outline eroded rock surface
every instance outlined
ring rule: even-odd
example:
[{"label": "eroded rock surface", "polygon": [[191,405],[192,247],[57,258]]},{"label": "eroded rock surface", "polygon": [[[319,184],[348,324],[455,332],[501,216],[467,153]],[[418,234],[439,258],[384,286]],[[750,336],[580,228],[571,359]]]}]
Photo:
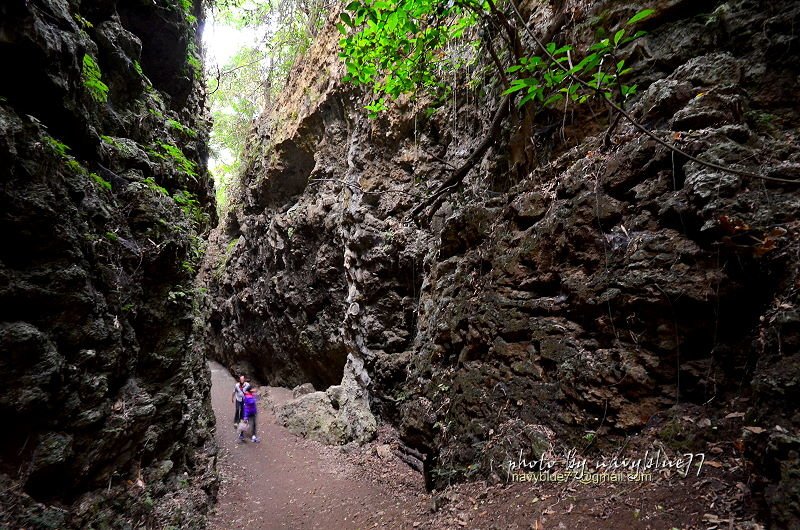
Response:
[{"label": "eroded rock surface", "polygon": [[377,422],[370,409],[369,394],[353,375],[359,371],[351,366],[356,360],[350,358],[344,372],[344,376],[341,384],[328,387],[326,391],[313,391],[302,393],[293,392],[294,399],[276,406],[276,413],[279,421],[293,433],[306,438],[314,439],[323,443],[334,445],[340,445],[351,442],[363,443],[372,440],[376,433]]},{"label": "eroded rock surface", "polygon": [[44,0],[27,2],[4,2],[0,7],[0,66],[4,79],[0,91],[0,420],[4,430],[0,445],[0,526],[18,528],[68,528],[202,526],[216,490],[213,418],[208,400],[209,376],[202,352],[193,346],[193,276],[202,245],[199,237],[213,215],[205,166],[207,134],[200,83],[195,70],[199,1],[185,11],[178,2],[75,2]]},{"label": "eroded rock surface", "polygon": [[[335,29],[322,37],[293,75],[289,89],[257,126],[238,191],[214,236],[204,271],[210,297],[206,335],[214,356],[227,364],[247,359],[271,384],[296,385],[310,380],[320,390],[344,380],[356,383],[376,416],[399,426],[406,444],[423,454],[430,486],[477,475],[496,479],[497,463],[522,449],[534,456],[554,440],[570,446],[595,435],[601,448],[648,426],[663,426],[665,444],[685,435],[666,427],[684,403],[701,405],[712,419],[740,410],[761,434],[708,430],[703,440],[725,435],[733,448],[742,435],[751,465],[753,496],[767,521],[787,529],[798,525],[796,372],[800,362],[797,340],[798,186],[712,169],[667,149],[622,120],[605,136],[609,123],[580,108],[569,114],[514,110],[493,147],[456,192],[415,223],[408,212],[450,175],[481,141],[500,91],[494,75],[484,79],[484,92],[458,90],[456,114],[451,105],[430,115],[419,105],[406,102],[373,122],[359,108],[366,100],[341,83]],[[677,2],[660,2],[645,28],[650,33],[625,52],[640,91],[627,105],[634,118],[692,156],[774,178],[798,177],[798,39],[795,33],[800,7],[792,2]],[[602,20],[609,27],[628,19],[637,9],[610,2],[596,2],[589,12],[581,2],[558,3],[562,12],[582,14],[557,32],[557,39],[588,43],[595,32],[589,20]],[[285,416],[298,432],[318,424],[332,441],[346,441],[326,393],[303,395]],[[550,7],[522,6],[538,32],[560,18]]]}]

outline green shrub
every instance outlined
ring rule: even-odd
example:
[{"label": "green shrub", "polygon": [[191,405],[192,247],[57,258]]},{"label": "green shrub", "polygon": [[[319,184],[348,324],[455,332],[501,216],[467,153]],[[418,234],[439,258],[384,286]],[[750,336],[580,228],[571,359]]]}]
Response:
[{"label": "green shrub", "polygon": [[159,144],[165,154],[174,161],[180,170],[190,177],[196,178],[197,174],[196,170],[197,168],[196,164],[187,158],[180,148],[170,143],[160,142]]},{"label": "green shrub", "polygon": [[95,26],[90,22],[79,14],[75,13],[77,14],[73,14],[73,18],[84,30],[91,29]]},{"label": "green shrub", "polygon": [[[544,107],[553,107],[565,99],[582,104],[597,94],[612,100],[617,90],[619,96],[624,99],[636,93],[637,86],[623,84],[619,79],[632,71],[622,59],[618,60],[616,54],[619,48],[644,35],[643,30],[630,35],[628,28],[622,27],[611,38],[607,37],[591,45],[586,56],[573,65],[570,53],[576,53],[572,45],[557,46],[554,42],[546,46],[549,55],[522,57],[518,63],[509,68],[507,72],[518,76],[504,94],[520,92],[524,95],[517,104],[521,106],[530,101],[538,102]],[[625,26],[630,26],[652,14],[654,10],[648,9],[638,13],[627,22]],[[570,74],[586,81],[586,86],[574,82]],[[570,66],[570,69],[561,69],[558,64]]]},{"label": "green shrub", "polygon": [[69,154],[70,147],[58,140],[50,136],[46,135],[42,139],[54,155],[58,156],[66,167],[75,174],[87,176],[104,189],[111,190],[112,187],[110,183],[95,173],[89,172],[82,163]]}]

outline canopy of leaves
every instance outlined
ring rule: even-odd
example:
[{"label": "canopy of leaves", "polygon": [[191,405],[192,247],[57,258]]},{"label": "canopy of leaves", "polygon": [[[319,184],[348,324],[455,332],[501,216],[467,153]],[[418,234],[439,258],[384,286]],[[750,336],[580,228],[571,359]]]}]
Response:
[{"label": "canopy of leaves", "polygon": [[211,136],[212,168],[216,183],[218,204],[225,205],[227,188],[239,170],[247,136],[254,119],[283,87],[294,62],[308,47],[321,26],[327,5],[325,0],[282,0],[272,1],[240,0],[218,0],[212,16],[216,23],[240,30],[252,31],[258,36],[256,45],[242,46],[225,65],[212,67],[206,72],[210,95],[209,99],[214,123]]},{"label": "canopy of leaves", "polygon": [[442,73],[451,69],[451,61],[445,49],[450,42],[461,37],[467,29],[475,25],[479,19],[479,14],[488,10],[488,4],[468,1],[436,0],[361,0],[350,3],[341,14],[340,32],[345,36],[340,42],[347,71],[346,81],[369,86],[380,99],[367,107],[373,114],[385,108],[386,102],[384,96],[395,98],[402,94],[424,91],[434,91],[442,88]]},{"label": "canopy of leaves", "polygon": [[[534,55],[520,58],[518,64],[511,66],[507,72],[518,76],[503,94],[511,94],[519,91],[524,95],[517,104],[521,106],[531,101],[536,101],[546,108],[567,99],[580,104],[597,95],[610,99],[616,96],[623,100],[636,92],[637,86],[624,84],[621,78],[633,70],[625,67],[625,60],[617,58],[618,49],[645,34],[641,31],[631,34],[628,27],[652,14],[653,10],[648,9],[638,13],[611,37],[604,38],[590,46],[586,55],[578,62],[573,61],[574,47],[570,45],[558,46],[554,43],[549,43],[543,55]],[[576,77],[584,82],[576,82]]]},{"label": "canopy of leaves", "polygon": [[[347,5],[340,16],[339,31],[345,36],[340,40],[341,54],[347,68],[346,81],[370,87],[377,99],[366,107],[372,117],[385,108],[387,98],[394,99],[400,95],[421,92],[434,93],[443,88],[442,77],[456,66],[447,49],[451,43],[480,21],[513,31],[502,13],[488,0],[356,0]],[[552,106],[567,98],[580,104],[595,96],[625,98],[636,91],[636,85],[624,85],[620,78],[631,71],[615,54],[618,48],[641,36],[643,32],[631,33],[628,28],[654,12],[648,9],[637,13],[611,37],[605,38],[591,46],[581,60],[572,45],[559,46],[552,42],[540,54],[523,56],[506,70],[512,79],[504,94],[522,93],[519,106],[534,101],[544,107]],[[586,83],[574,82],[580,75]],[[513,40],[519,42],[518,34]]]}]

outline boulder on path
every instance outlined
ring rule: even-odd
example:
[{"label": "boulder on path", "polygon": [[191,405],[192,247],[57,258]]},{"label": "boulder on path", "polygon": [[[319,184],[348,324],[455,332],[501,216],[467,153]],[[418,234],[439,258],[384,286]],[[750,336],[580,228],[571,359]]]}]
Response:
[{"label": "boulder on path", "polygon": [[337,412],[333,407],[325,392],[315,392],[303,395],[279,407],[277,413],[279,421],[292,433],[306,438],[314,439],[323,443],[334,445],[345,443],[344,438],[344,432],[338,421]]},{"label": "boulder on path", "polygon": [[292,390],[293,398],[297,398],[303,395],[309,394],[316,391],[312,383],[304,383],[293,388]]},{"label": "boulder on path", "polygon": [[[375,418],[370,410],[367,394],[355,376],[356,370],[350,368],[354,363],[348,362],[341,385],[330,386],[326,391],[314,391],[298,396],[287,403],[276,406],[276,414],[281,424],[294,434],[332,445],[341,445],[351,442],[364,443],[369,441],[375,436],[377,425]],[[294,389],[293,394],[300,389],[312,385],[306,384]]]}]

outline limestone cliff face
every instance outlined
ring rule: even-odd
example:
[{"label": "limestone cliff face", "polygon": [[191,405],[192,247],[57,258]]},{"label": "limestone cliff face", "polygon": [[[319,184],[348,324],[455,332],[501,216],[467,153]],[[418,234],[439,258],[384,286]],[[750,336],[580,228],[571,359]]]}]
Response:
[{"label": "limestone cliff face", "polygon": [[[231,365],[246,361],[273,384],[341,384],[355,396],[350,408],[365,427],[349,438],[367,436],[371,425],[362,408],[399,426],[406,443],[424,454],[429,483],[439,486],[454,477],[490,476],[508,456],[553,442],[574,445],[590,431],[601,443],[646,430],[674,446],[701,449],[707,440],[724,440],[748,453],[754,498],[775,527],[796,527],[798,421],[792,404],[798,396],[798,237],[799,185],[744,177],[708,168],[662,147],[622,119],[606,136],[608,121],[580,108],[567,115],[513,109],[496,143],[457,191],[415,223],[408,212],[452,173],[484,137],[500,92],[492,73],[477,83],[484,91],[462,89],[480,73],[462,73],[454,100],[431,116],[419,105],[404,103],[375,122],[359,110],[365,99],[341,84],[335,30],[322,37],[293,75],[283,99],[257,125],[238,194],[214,235],[204,271],[210,294],[206,331],[212,355]],[[797,106],[799,43],[795,31],[800,10],[796,3],[670,1],[655,2],[656,15],[645,24],[649,34],[627,52],[640,90],[628,107],[637,121],[696,157],[778,178],[800,177]],[[609,29],[637,10],[614,2],[566,2],[553,9],[536,4],[523,6],[532,28],[542,34],[555,25],[556,40],[588,43],[598,19]],[[741,410],[759,434],[723,418]],[[713,425],[704,429],[684,420],[687,414],[707,414]],[[323,414],[348,415],[335,407]]]},{"label": "limestone cliff face", "polygon": [[213,418],[208,399],[210,383],[202,352],[193,347],[193,269],[203,249],[199,237],[213,216],[205,167],[207,134],[197,56],[199,2],[16,0],[0,4],[0,275],[0,501],[0,527],[29,528],[200,526],[215,492]]}]

